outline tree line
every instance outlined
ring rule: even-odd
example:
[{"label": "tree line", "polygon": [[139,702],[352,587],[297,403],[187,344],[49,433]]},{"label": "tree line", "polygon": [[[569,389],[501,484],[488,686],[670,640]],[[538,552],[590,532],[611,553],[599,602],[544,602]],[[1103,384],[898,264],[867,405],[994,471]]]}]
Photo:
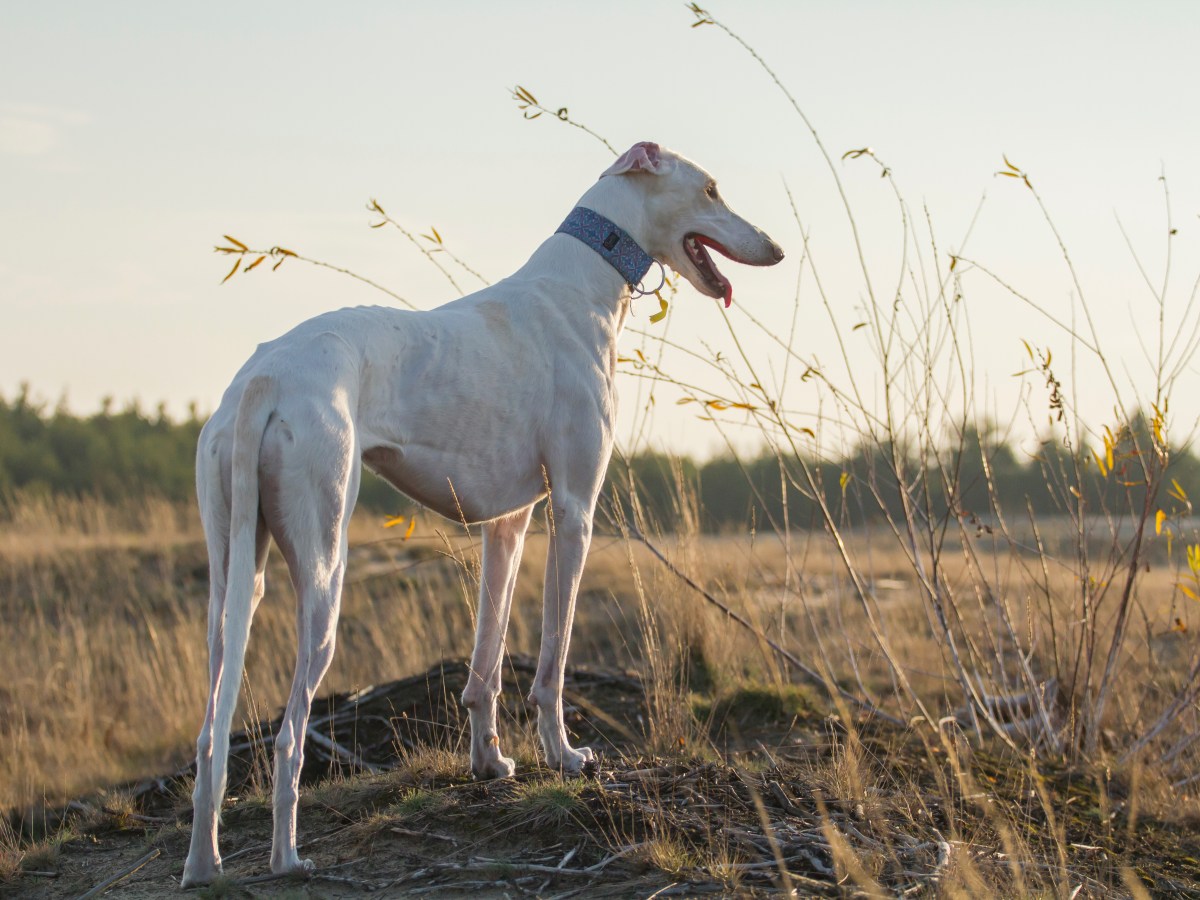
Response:
[{"label": "tree line", "polygon": [[[927,515],[962,514],[987,519],[995,501],[1012,514],[1060,514],[1081,498],[1090,510],[1128,506],[1138,488],[1124,470],[1135,463],[1132,435],[1140,432],[1147,447],[1149,428],[1140,417],[1114,443],[1115,468],[1098,478],[1089,447],[1075,450],[1089,476],[1078,480],[1062,446],[1047,441],[1037,453],[1027,454],[978,429],[965,427],[938,459],[921,463],[889,446],[862,448],[839,460],[718,457],[700,464],[689,458],[646,452],[629,458],[613,457],[605,489],[610,501],[630,505],[631,491],[650,518],[666,526],[692,515],[701,529],[716,530],[756,523],[760,528],[818,525],[814,488],[849,521],[860,521],[886,510],[895,517],[902,514],[900,472],[905,493]],[[11,400],[0,395],[0,510],[27,492],[97,497],[113,503],[150,494],[181,502],[193,496],[195,446],[204,421],[194,406],[181,421],[169,416],[162,405],[149,412],[134,401],[117,410],[109,400],[93,415],[75,415],[62,400],[54,408],[31,397],[28,386],[22,386]],[[359,505],[380,512],[402,512],[408,502],[375,476],[364,474]],[[1176,452],[1167,473],[1186,488],[1200,487],[1200,460],[1189,452]]]}]

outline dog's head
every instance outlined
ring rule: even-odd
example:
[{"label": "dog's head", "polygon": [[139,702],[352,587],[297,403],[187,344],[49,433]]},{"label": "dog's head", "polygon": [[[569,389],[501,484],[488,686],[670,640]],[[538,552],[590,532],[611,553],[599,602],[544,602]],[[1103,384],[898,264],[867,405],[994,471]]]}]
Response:
[{"label": "dog's head", "polygon": [[708,247],[737,262],[758,266],[774,265],[783,259],[783,250],[762,231],[733,212],[725,203],[712,176],[691,161],[655,143],[641,142],[632,147],[601,175],[602,180],[609,177],[633,179],[644,199],[644,209],[647,220],[642,238],[645,251],[685,277],[697,290],[710,297],[722,299],[728,307],[732,299],[732,285],[713,263]]}]

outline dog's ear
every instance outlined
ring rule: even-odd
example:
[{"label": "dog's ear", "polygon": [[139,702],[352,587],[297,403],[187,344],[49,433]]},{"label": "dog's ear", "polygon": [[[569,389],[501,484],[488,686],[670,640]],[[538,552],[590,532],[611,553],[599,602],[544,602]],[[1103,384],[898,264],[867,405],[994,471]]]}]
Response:
[{"label": "dog's ear", "polygon": [[649,142],[638,142],[618,158],[616,162],[602,173],[600,177],[623,174],[630,172],[647,172],[658,175],[663,169],[663,160],[660,147],[657,143]]}]

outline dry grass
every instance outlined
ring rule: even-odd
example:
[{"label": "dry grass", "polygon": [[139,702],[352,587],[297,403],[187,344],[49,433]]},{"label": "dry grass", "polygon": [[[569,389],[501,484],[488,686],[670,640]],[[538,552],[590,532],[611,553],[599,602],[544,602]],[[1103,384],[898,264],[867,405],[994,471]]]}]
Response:
[{"label": "dry grass", "polygon": [[[89,789],[172,767],[188,755],[203,708],[206,677],[207,563],[198,529],[184,525],[195,512],[154,503],[118,510],[88,501],[74,504],[61,500],[19,508],[11,523],[0,530],[0,615],[14,639],[0,657],[0,744],[11,762],[0,777],[0,809],[69,797]],[[361,516],[353,524],[354,545],[340,621],[338,654],[322,688],[331,691],[355,689],[420,671],[440,659],[465,656],[472,646],[478,543],[443,524],[449,534],[422,528],[407,543],[392,536],[375,517]],[[619,665],[636,665],[643,653],[632,575],[623,541],[596,538],[577,621],[572,658]],[[248,658],[242,717],[255,721],[285,700],[295,657],[293,598],[283,562],[274,551],[269,564],[266,596],[255,619]],[[512,652],[537,653],[545,540],[531,534],[519,577],[508,647]],[[674,585],[654,583],[655,606],[682,612],[685,599]],[[531,735],[513,735],[517,757],[534,755]],[[730,549],[720,571],[731,572],[738,555]],[[262,775],[268,777],[269,758],[262,758]]]},{"label": "dry grass", "polygon": [[[761,638],[770,637],[891,709],[888,666],[872,649],[841,565],[824,535],[794,534],[790,541],[804,579],[788,586],[776,576],[787,563],[782,541],[689,534],[655,539],[682,570],[753,623],[760,637],[736,627],[633,541],[597,536],[585,577],[572,658],[641,672],[646,680],[646,720],[620,733],[616,765],[632,765],[641,800],[598,794],[585,782],[525,781],[504,795],[503,827],[546,840],[564,828],[579,829],[609,852],[629,846],[628,863],[676,879],[704,879],[747,891],[779,865],[765,866],[781,845],[795,879],[841,877],[869,894],[881,885],[904,886],[904,873],[925,865],[944,896],[999,891],[1011,895],[1069,894],[1080,871],[1090,897],[1127,883],[1091,858],[1100,852],[1127,859],[1149,832],[1157,852],[1170,854],[1172,835],[1200,819],[1196,789],[1139,756],[1122,767],[1105,754],[1081,770],[1063,769],[1051,758],[1035,763],[969,735],[955,719],[904,733],[884,733],[858,710],[833,703],[821,685],[800,684]],[[97,527],[55,538],[52,523],[76,518],[61,502],[37,549],[1,534],[4,618],[23,636],[0,661],[0,738],[11,763],[0,786],[0,805],[25,807],[175,767],[188,757],[204,697],[206,573],[202,546],[185,527],[170,533],[147,518],[145,542],[127,525],[112,535]],[[421,531],[409,542],[395,540],[371,517],[357,519],[337,657],[324,688],[343,691],[393,679],[470,650],[478,551],[470,535]],[[401,748],[397,768],[382,779],[336,779],[303,794],[306,818],[322,810],[355,823],[346,846],[370,848],[452,814],[467,765],[463,732],[451,727],[429,742]],[[876,609],[914,683],[935,709],[952,711],[951,663],[928,625],[902,553],[873,533],[853,534],[848,551],[869,571]],[[1149,641],[1131,644],[1111,729],[1141,728],[1136,699],[1181,677],[1193,652],[1191,632],[1172,631],[1167,572],[1151,572],[1142,582],[1138,599]],[[291,594],[280,560],[273,559],[251,642],[243,716],[251,721],[269,717],[286,696],[294,655]],[[520,574],[509,649],[527,653],[536,650],[544,540],[533,535]],[[19,878],[22,870],[58,867],[56,854],[72,832],[33,843],[0,833],[0,878]],[[229,817],[233,828],[256,828],[269,817],[269,752],[262,750]],[[116,791],[95,799],[73,826],[84,830],[145,828],[129,798]],[[538,763],[534,731],[525,718],[505,724],[505,745],[526,772]],[[1009,552],[993,560],[1011,597],[1030,590],[1028,561]],[[731,762],[736,766],[735,791],[689,775]],[[136,521],[137,512],[85,507],[93,522]],[[779,813],[789,806],[809,820],[808,831]],[[1047,627],[1036,605],[1027,605],[1030,628]],[[700,803],[695,823],[671,811]],[[1073,590],[1067,573],[1054,573],[1055,590]],[[186,820],[185,784],[172,802]],[[965,619],[986,629],[986,606]],[[730,841],[730,826],[761,843]],[[736,814],[728,805],[736,793],[747,806]],[[454,709],[456,687],[437,702]],[[1156,876],[1187,884],[1175,870]],[[950,576],[970,581],[965,565]]]},{"label": "dry grass", "polygon": [[[147,504],[126,510],[60,501],[27,509],[0,532],[1,614],[15,639],[0,660],[0,740],[11,762],[0,782],[0,807],[22,806],[167,769],[187,757],[204,701],[206,570],[203,546],[186,523],[188,511]],[[587,567],[571,658],[646,671],[652,685],[648,749],[658,753],[688,742],[702,747],[705,728],[740,707],[742,718],[768,716],[750,694],[762,687],[770,699],[794,677],[763,642],[733,626],[634,543],[598,535]],[[323,686],[328,691],[353,689],[416,672],[443,658],[465,656],[470,648],[478,550],[469,536],[422,529],[408,543],[392,538],[376,519],[357,518],[335,662]],[[852,590],[824,535],[793,535],[792,548],[802,580],[788,586],[777,575],[785,566],[783,542],[770,536],[754,540],[692,535],[662,540],[664,551],[694,578],[806,661],[824,660],[832,675],[875,696],[888,692],[889,669],[865,634],[860,608],[848,601]],[[951,676],[944,648],[932,633],[902,553],[879,535],[865,533],[850,540],[850,552],[872,579],[875,605],[914,686],[943,710]],[[1195,624],[1170,601],[1172,576],[1165,568],[1145,574],[1137,594],[1146,640],[1131,643],[1110,727],[1128,731],[1142,726],[1140,707],[1148,693],[1167,691],[1182,678],[1195,649]],[[278,707],[286,697],[294,655],[293,599],[281,561],[273,556],[250,647],[243,707],[251,721]],[[533,534],[519,575],[509,650],[536,653],[545,540]],[[1032,593],[1029,560],[997,553],[998,582],[1017,607]],[[537,756],[532,734],[512,734],[509,744],[526,763]],[[689,693],[699,690],[714,697],[698,726]],[[1076,590],[1066,569],[1052,573],[1052,589],[1068,597]],[[1031,629],[1046,627],[1043,610],[1029,603],[1020,614]],[[965,618],[986,628],[988,608],[982,603]],[[970,572],[949,563],[950,578],[969,582]],[[1171,627],[1176,616],[1191,627],[1184,633]],[[263,757],[264,788],[270,761]],[[66,522],[90,523],[72,531]]]},{"label": "dry grass", "polygon": [[[314,850],[323,867],[354,860],[354,867],[330,872],[371,887],[424,870],[422,886],[497,892],[562,880],[560,893],[588,883],[598,897],[649,893],[676,883],[753,896],[789,885],[809,894],[835,894],[837,880],[866,893],[918,890],[933,896],[1065,896],[1110,897],[1146,883],[1161,892],[1196,883],[1189,834],[1200,815],[1198,800],[1149,767],[1069,769],[1048,759],[1034,763],[989,742],[975,742],[952,721],[940,728],[893,729],[855,711],[839,713],[819,688],[796,685],[758,641],[723,622],[638,550],[600,540],[589,570],[586,621],[607,634],[591,636],[588,654],[637,667],[646,675],[648,717],[665,710],[666,718],[626,727],[600,781],[570,780],[531,770],[532,744],[515,783],[471,785],[461,730],[402,750],[396,770],[380,776],[338,777],[302,792],[304,833],[320,835]],[[0,838],[0,876],[28,888],[40,883],[26,871],[61,872],[63,893],[89,885],[84,841],[100,841],[132,861],[145,853],[147,817],[119,791],[96,798],[67,831],[37,843]],[[679,538],[668,551],[705,574],[704,583],[802,653],[815,654],[801,621],[780,624],[770,585],[755,573],[780,560],[778,547],[696,536]],[[270,820],[264,772],[252,773],[225,815],[227,837],[235,847],[261,848],[232,866],[229,892],[264,866]],[[140,625],[166,649],[179,641],[176,668],[159,663],[158,678],[185,685],[188,665],[202,666],[202,650],[182,653],[185,636],[201,637],[196,623],[150,621],[183,617],[176,604],[148,603],[145,583],[129,577],[117,585],[142,584]],[[406,573],[413,583],[389,589],[401,615],[440,588],[445,605],[467,607],[461,563],[440,558]],[[147,652],[105,655],[111,680],[92,679],[86,703],[99,709],[146,676]],[[181,863],[186,837],[187,804],[177,807],[185,825],[163,824],[149,840],[165,852],[142,876],[146,891],[162,888]],[[362,657],[375,641],[401,641],[403,619],[388,613],[368,629],[366,621],[343,632],[342,656]],[[125,765],[132,775],[153,771],[153,764],[124,761],[119,746],[75,741],[93,783]],[[331,687],[361,686],[394,662],[358,658],[331,673]],[[94,610],[80,603],[57,610],[59,622],[88,613],[94,623],[129,618],[130,605],[113,602]],[[273,684],[259,672],[252,676],[257,709],[271,712],[284,697],[286,665]],[[256,622],[255,641],[287,641],[281,610]],[[936,645],[914,633],[904,646],[915,662],[935,669]],[[179,742],[163,758],[187,756],[193,724],[185,711],[172,720]],[[186,568],[185,551],[176,549],[172,566],[158,559],[164,586]],[[504,726],[511,747],[531,742],[527,719]],[[456,709],[458,685],[448,683],[427,702]],[[637,611],[640,596],[654,608],[653,633]],[[26,780],[54,776],[18,758]],[[552,869],[572,851],[567,873],[556,880]],[[470,641],[469,617],[464,616],[458,648]],[[535,570],[522,575],[527,595],[538,580]],[[905,607],[900,598],[883,605],[889,617]],[[610,862],[586,883],[580,870]],[[46,717],[46,724],[65,729],[74,719]],[[525,616],[535,617],[538,604],[524,595]],[[202,591],[194,590],[194,612],[203,614]],[[658,649],[653,665],[643,654],[648,643]],[[603,714],[600,697],[579,695]],[[656,733],[664,750],[648,751]],[[111,578],[114,564],[96,573]]]},{"label": "dry grass", "polygon": [[0,556],[7,564],[49,556],[59,556],[77,552],[123,550],[149,551],[166,549],[203,540],[198,516],[193,505],[172,503],[151,497],[138,498],[116,505],[92,498],[75,498],[28,493],[5,503],[5,520],[0,532]]}]

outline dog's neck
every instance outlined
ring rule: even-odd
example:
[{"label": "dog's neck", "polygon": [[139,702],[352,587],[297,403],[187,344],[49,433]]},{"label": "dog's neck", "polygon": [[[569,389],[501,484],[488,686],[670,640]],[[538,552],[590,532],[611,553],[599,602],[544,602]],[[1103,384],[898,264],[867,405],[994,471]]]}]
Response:
[{"label": "dog's neck", "polygon": [[[556,315],[567,315],[586,331],[600,327],[602,335],[592,335],[587,339],[597,346],[614,347],[631,311],[631,288],[625,277],[604,257],[576,237],[556,232],[547,238],[515,276],[520,277],[535,275],[539,282],[561,281],[561,288],[552,290],[550,294],[560,299],[552,302]],[[655,253],[647,244],[653,229],[640,176],[606,176],[598,180],[574,205],[592,210],[621,228],[651,259]],[[578,298],[563,303],[566,297]]]},{"label": "dog's neck", "polygon": [[[650,241],[654,227],[647,206],[646,185],[643,180],[652,176],[632,175],[602,176],[577,201],[576,206],[592,210],[615,224],[652,260],[659,262]],[[614,328],[612,336],[614,340],[621,332],[631,310],[633,300],[631,286],[624,275],[620,274],[611,264],[589,249],[581,248],[606,273],[597,272],[594,283],[610,285],[618,289],[611,296],[616,302],[611,309]]]}]

